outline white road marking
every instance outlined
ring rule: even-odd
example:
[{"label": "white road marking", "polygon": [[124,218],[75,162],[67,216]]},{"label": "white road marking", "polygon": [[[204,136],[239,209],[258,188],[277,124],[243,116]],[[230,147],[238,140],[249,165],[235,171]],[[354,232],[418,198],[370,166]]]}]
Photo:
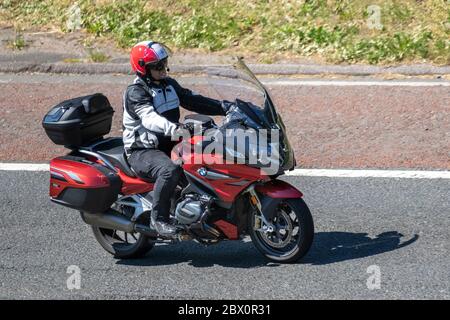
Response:
[{"label": "white road marking", "polygon": [[49,171],[49,164],[45,164],[25,163],[0,163],[0,171]]},{"label": "white road marking", "polygon": [[[422,179],[450,179],[450,171],[433,171],[411,170],[388,170],[366,169],[295,169],[286,173],[287,176],[308,177],[328,177],[351,178],[399,178]],[[49,164],[21,163],[0,163],[0,171],[49,171]]]},{"label": "white road marking", "polygon": [[[371,86],[390,87],[394,86],[401,87],[450,87],[450,81],[444,79],[438,80],[433,79],[427,80],[417,79],[416,81],[412,80],[382,80],[372,79],[362,80],[340,79],[316,79],[312,78],[308,79],[296,79],[284,78],[280,79],[262,77],[259,78],[264,85],[283,86],[316,86],[320,87],[327,86],[365,86],[369,87]],[[0,74],[0,83],[71,83],[75,82],[92,83],[113,83],[126,85],[132,77],[131,75],[114,75],[110,74],[104,75],[92,75],[70,74],[66,75],[54,74]],[[181,82],[188,84],[209,84],[213,81],[217,81],[217,79],[212,77],[195,77],[190,76],[186,77],[179,77]],[[239,81],[231,81],[231,83],[236,82],[234,85],[241,85]],[[220,78],[222,81],[226,79],[231,80],[227,78]]]},{"label": "white road marking", "polygon": [[286,173],[287,176],[299,176],[322,177],[335,177],[358,178],[362,178],[366,177],[371,178],[400,178],[423,179],[450,179],[450,171],[432,171],[410,170],[388,170],[366,169],[347,169],[349,170],[341,169],[294,169],[294,170]]},{"label": "white road marking", "polygon": [[316,80],[264,80],[261,82],[265,85],[286,86],[396,86],[403,87],[401,86],[414,87],[426,87],[439,86],[450,87],[450,81],[441,81],[443,82],[435,81],[393,81],[389,80],[381,81],[368,81],[334,80],[322,80],[324,81]]}]

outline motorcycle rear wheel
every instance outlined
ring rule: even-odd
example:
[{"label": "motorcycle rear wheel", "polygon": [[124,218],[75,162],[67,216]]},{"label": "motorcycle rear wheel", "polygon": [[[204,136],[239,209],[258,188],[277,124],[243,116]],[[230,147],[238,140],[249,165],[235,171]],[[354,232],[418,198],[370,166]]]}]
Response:
[{"label": "motorcycle rear wheel", "polygon": [[285,199],[277,206],[277,213],[269,222],[276,226],[273,232],[266,232],[255,230],[255,214],[249,214],[249,231],[252,241],[255,246],[265,257],[274,262],[287,263],[292,263],[297,261],[305,255],[311,247],[314,235],[314,229],[313,220],[309,209],[303,199]]},{"label": "motorcycle rear wheel", "polygon": [[115,230],[102,228],[93,225],[92,228],[95,238],[104,249],[118,259],[130,259],[143,257],[147,252],[153,248],[153,244],[149,242],[149,238],[142,234],[134,233],[133,234]]}]

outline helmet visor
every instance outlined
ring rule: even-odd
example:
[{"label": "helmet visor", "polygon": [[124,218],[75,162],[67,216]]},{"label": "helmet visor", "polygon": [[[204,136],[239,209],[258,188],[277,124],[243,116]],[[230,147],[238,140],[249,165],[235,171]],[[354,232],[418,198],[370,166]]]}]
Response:
[{"label": "helmet visor", "polygon": [[146,67],[146,70],[151,70],[162,71],[168,68],[168,59],[167,57],[159,61],[151,63],[147,63],[145,67]]}]

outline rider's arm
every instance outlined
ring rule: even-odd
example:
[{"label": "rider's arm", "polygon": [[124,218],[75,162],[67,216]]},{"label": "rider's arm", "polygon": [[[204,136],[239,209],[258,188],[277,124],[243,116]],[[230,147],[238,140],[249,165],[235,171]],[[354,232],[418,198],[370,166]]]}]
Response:
[{"label": "rider's arm", "polygon": [[127,107],[129,113],[140,118],[143,126],[147,129],[153,132],[157,133],[161,133],[167,136],[171,136],[177,128],[177,125],[171,122],[164,117],[158,114],[155,110],[153,104],[153,98],[144,88],[137,86],[130,86],[127,92]]},{"label": "rider's arm", "polygon": [[197,94],[190,90],[182,87],[177,81],[172,78],[167,79],[168,84],[173,86],[180,100],[180,103],[182,107],[188,110],[207,115],[226,115],[226,109],[221,101],[210,98]]}]

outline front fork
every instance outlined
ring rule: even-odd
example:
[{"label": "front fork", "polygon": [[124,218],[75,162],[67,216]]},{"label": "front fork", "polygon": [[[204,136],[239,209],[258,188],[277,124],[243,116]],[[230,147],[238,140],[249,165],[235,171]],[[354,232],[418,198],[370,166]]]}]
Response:
[{"label": "front fork", "polygon": [[259,199],[258,195],[254,189],[255,188],[251,188],[248,190],[250,201],[251,205],[252,204],[256,211],[254,222],[254,225],[251,227],[256,231],[257,231],[265,233],[271,233],[275,231],[275,229],[274,225],[267,220],[264,215],[262,211],[262,205]]}]

